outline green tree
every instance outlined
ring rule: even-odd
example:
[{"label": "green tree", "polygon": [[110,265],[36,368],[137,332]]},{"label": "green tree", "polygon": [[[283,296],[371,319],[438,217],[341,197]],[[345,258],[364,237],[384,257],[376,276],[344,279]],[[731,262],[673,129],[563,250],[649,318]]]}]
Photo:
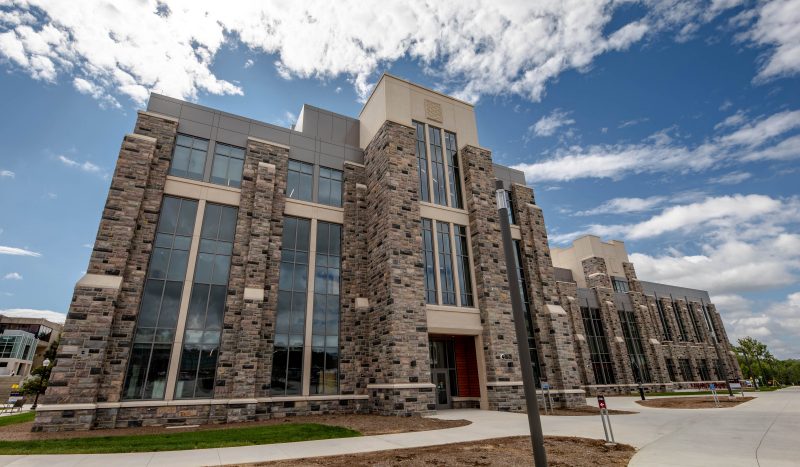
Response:
[{"label": "green tree", "polygon": [[35,395],[32,409],[35,409],[38,403],[38,397],[46,391],[48,385],[51,372],[56,362],[56,358],[59,341],[54,341],[44,354],[44,360],[49,364],[40,366],[32,370],[30,376],[24,382],[21,388],[21,392],[26,395]]}]

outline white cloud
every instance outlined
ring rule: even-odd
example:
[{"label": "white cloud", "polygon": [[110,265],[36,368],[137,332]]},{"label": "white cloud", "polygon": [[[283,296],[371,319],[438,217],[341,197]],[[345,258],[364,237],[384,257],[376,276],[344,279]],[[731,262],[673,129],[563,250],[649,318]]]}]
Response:
[{"label": "white cloud", "polygon": [[717,177],[714,177],[709,180],[710,183],[732,185],[740,183],[751,178],[752,174],[748,172],[734,171],[721,175]]},{"label": "white cloud", "polygon": [[36,257],[40,257],[41,255],[40,253],[20,248],[4,246],[0,245],[0,255],[25,256]]},{"label": "white cloud", "polygon": [[630,174],[653,173],[679,173],[698,172],[721,165],[765,159],[787,159],[800,157],[800,135],[791,135],[800,128],[800,110],[780,112],[770,116],[758,118],[731,129],[728,133],[713,137],[697,145],[689,146],[676,142],[667,130],[656,133],[638,143],[581,146],[577,145],[558,149],[552,156],[533,163],[521,163],[512,167],[524,171],[528,182],[551,181],[567,181],[585,178],[602,178],[621,179]]},{"label": "white cloud", "polygon": [[252,59],[247,59],[244,65],[244,68],[247,69],[253,66],[255,62]]},{"label": "white cloud", "polygon": [[54,322],[61,323],[65,323],[66,316],[64,313],[48,310],[29,309],[19,308],[13,309],[0,309],[0,314],[10,317],[41,318],[43,318]]},{"label": "white cloud", "polygon": [[279,118],[275,119],[273,123],[279,126],[288,127],[290,128],[297,123],[297,115],[289,111],[285,111],[283,115]]},{"label": "white cloud", "polygon": [[15,178],[15,174],[13,171],[7,170],[0,170],[0,178]]},{"label": "white cloud", "polygon": [[[800,5],[797,0],[773,0],[759,2],[756,8],[757,18],[754,24],[747,31],[740,34],[740,39],[766,49],[765,58],[756,78],[756,82],[761,82],[780,77],[797,75],[800,71]],[[747,15],[743,19],[747,19],[752,15]]]},{"label": "white cloud", "polygon": [[643,118],[635,119],[619,122],[621,123],[617,127],[621,129],[624,128],[631,126],[633,126],[649,121],[649,117],[645,117]]},{"label": "white cloud", "polygon": [[739,110],[735,114],[731,115],[721,122],[715,125],[714,129],[720,129],[730,127],[736,127],[741,125],[745,123],[746,119],[746,115],[743,111]]},{"label": "white cloud", "polygon": [[539,119],[536,123],[529,127],[529,131],[536,136],[544,137],[551,136],[561,127],[573,125],[576,121],[569,117],[569,112],[566,112],[559,109],[555,109],[550,114]]},{"label": "white cloud", "polygon": [[17,272],[12,272],[4,275],[3,279],[6,280],[21,280],[23,279],[22,275]]},{"label": "white cloud", "polygon": [[107,175],[101,168],[95,164],[88,161],[80,162],[69,158],[63,155],[58,155],[57,158],[60,162],[69,167],[77,168],[85,172],[89,173],[96,174],[102,177],[106,177]]},{"label": "white cloud", "polygon": [[206,0],[118,2],[66,2],[59,0],[5,0],[7,7],[0,19],[0,57],[39,80],[54,81],[61,73],[69,76],[78,90],[110,104],[116,96],[127,96],[140,106],[151,90],[185,99],[196,99],[199,94],[243,94],[242,88],[235,81],[219,78],[212,69],[217,54],[227,46],[243,45],[251,53],[274,54],[276,70],[285,78],[332,78],[345,75],[362,99],[369,94],[376,72],[403,58],[417,60],[459,97],[474,102],[484,95],[516,94],[538,102],[548,84],[566,70],[589,70],[595,58],[607,52],[625,50],[662,30],[693,30],[727,7],[727,3],[712,11],[699,3],[680,0],[646,0],[644,15],[608,31],[610,23],[625,3],[612,0],[544,2],[469,0],[455,3],[386,0],[377,8],[367,8],[355,0],[316,3],[273,1],[228,4]]},{"label": "white cloud", "polygon": [[800,351],[800,341],[797,337],[800,333],[800,292],[794,292],[787,295],[783,301],[775,302],[757,299],[749,299],[737,294],[723,295],[718,295],[712,298],[723,320],[730,339],[734,343],[740,338],[748,336],[755,337],[766,343],[771,351],[779,358],[796,358]]},{"label": "white cloud", "polygon": [[677,203],[695,201],[704,198],[705,193],[698,191],[685,191],[687,192],[674,193],[669,196],[657,195],[644,198],[640,198],[636,197],[628,198],[623,197],[610,199],[600,205],[590,209],[574,213],[575,216],[587,216],[607,214],[625,214],[649,211],[668,203]]}]

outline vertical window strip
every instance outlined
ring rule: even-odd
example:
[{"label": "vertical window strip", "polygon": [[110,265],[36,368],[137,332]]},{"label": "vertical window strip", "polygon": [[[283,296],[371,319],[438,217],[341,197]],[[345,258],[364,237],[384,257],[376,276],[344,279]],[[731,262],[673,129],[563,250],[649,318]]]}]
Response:
[{"label": "vertical window strip", "polygon": [[286,216],[284,220],[278,290],[278,299],[276,319],[271,384],[271,395],[299,395],[302,391],[303,354],[309,267],[310,220]]},{"label": "vertical window strip", "polygon": [[519,285],[525,312],[526,329],[530,356],[534,374],[535,386],[541,388],[541,371],[538,353],[538,349],[535,338],[532,312],[530,304],[529,296],[526,284],[527,284],[521,246],[519,240],[513,240],[515,251],[515,265],[518,270]]},{"label": "vertical window strip", "polygon": [[433,203],[447,206],[447,200],[445,174],[445,168],[442,148],[441,131],[438,127],[429,126],[429,140],[433,185]]},{"label": "vertical window strip", "polygon": [[684,342],[689,341],[685,325],[683,321],[678,302],[674,301],[673,300],[672,305],[673,312],[678,325],[679,335],[680,340]]},{"label": "vertical window strip", "polygon": [[472,282],[469,258],[469,252],[467,234],[467,227],[459,225],[454,225],[455,229],[455,240],[460,290],[460,298],[461,306],[471,307],[474,306],[474,301],[472,289]]},{"label": "vertical window strip", "polygon": [[175,398],[213,398],[217,359],[219,354],[231,260],[238,208],[208,203],[202,221],[201,235],[185,328],[182,351],[175,393]]},{"label": "vertical window strip", "polygon": [[423,258],[425,285],[425,290],[426,304],[437,304],[436,279],[436,274],[434,256],[434,243],[432,225],[432,220],[422,218],[423,250]]},{"label": "vertical window strip", "polygon": [[313,173],[314,165],[294,160],[289,160],[288,165],[286,195],[288,198],[306,201],[312,201]]},{"label": "vertical window strip", "polygon": [[165,395],[170,356],[175,334],[197,210],[198,201],[169,197],[164,197],[157,227],[157,231],[140,306],[134,340],[122,394],[122,399],[163,399]]},{"label": "vertical window strip", "polygon": [[697,342],[703,342],[703,338],[694,308],[691,302],[690,302],[687,297],[686,302],[687,308],[690,318],[694,334]]},{"label": "vertical window strip", "polygon": [[338,207],[342,207],[342,198],[343,172],[341,171],[321,166],[318,181],[318,203]]},{"label": "vertical window strip", "polygon": [[340,290],[341,242],[341,225],[318,221],[317,231],[312,332],[312,349],[310,383],[310,394],[338,394],[339,346]]},{"label": "vertical window strip", "polygon": [[445,144],[448,168],[448,172],[450,189],[450,207],[461,209],[463,207],[460,169],[459,162],[458,148],[455,134],[451,132],[445,131]]},{"label": "vertical window strip", "polygon": [[670,380],[670,381],[674,382],[677,381],[676,377],[676,373],[674,365],[674,361],[670,358],[665,358],[665,362]]},{"label": "vertical window strip", "polygon": [[237,188],[241,186],[241,182],[245,153],[245,149],[220,143],[216,143],[210,181],[213,183]]},{"label": "vertical window strip", "polygon": [[644,354],[641,337],[634,313],[632,311],[619,307],[618,311],[623,331],[623,335],[629,355],[629,358],[635,379],[637,383],[647,383],[651,382],[649,369],[646,358]]},{"label": "vertical window strip", "polygon": [[176,140],[169,172],[170,175],[198,180],[203,180],[209,141],[205,139],[190,136],[186,135],[178,134]]},{"label": "vertical window strip", "polygon": [[438,221],[436,227],[438,239],[438,246],[441,292],[443,305],[456,305],[451,245],[450,240],[450,225],[445,222]]},{"label": "vertical window strip", "polygon": [[699,361],[698,368],[700,375],[701,381],[710,381],[711,379],[707,359],[700,359]]},{"label": "vertical window strip", "polygon": [[672,335],[670,327],[666,317],[662,301],[656,296],[657,311],[662,327],[663,334],[664,340],[668,341],[672,341]]},{"label": "vertical window strip", "polygon": [[503,190],[503,194],[507,208],[508,218],[510,225],[516,225],[517,223],[515,205],[514,207],[513,199],[509,190]]},{"label": "vertical window strip", "polygon": [[713,338],[714,342],[718,342],[719,340],[716,330],[709,311],[708,312],[708,307],[704,304],[702,304],[702,308],[708,331],[708,334]]},{"label": "vertical window strip", "polygon": [[426,202],[430,202],[429,187],[428,158],[426,150],[425,131],[425,125],[422,123],[414,121],[415,133],[416,138],[415,151],[417,159],[419,182],[420,200]]},{"label": "vertical window strip", "polygon": [[684,381],[693,381],[694,379],[692,372],[691,365],[689,359],[683,358],[679,360],[681,375]]},{"label": "vertical window strip", "polygon": [[581,309],[587,340],[589,342],[591,362],[595,376],[596,384],[616,384],[609,348],[603,327],[599,309],[585,306]]}]

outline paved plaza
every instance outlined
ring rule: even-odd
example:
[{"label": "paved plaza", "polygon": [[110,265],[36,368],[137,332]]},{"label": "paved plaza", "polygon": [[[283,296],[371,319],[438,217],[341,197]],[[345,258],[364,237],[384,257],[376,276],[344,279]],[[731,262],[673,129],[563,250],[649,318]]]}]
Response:
[{"label": "paved plaza", "polygon": [[[611,416],[617,442],[633,445],[639,449],[630,466],[795,466],[800,456],[800,388],[790,388],[774,392],[758,393],[755,400],[732,408],[693,410],[644,408],[635,403],[636,398],[628,397],[607,398],[609,409],[634,410],[639,414]],[[472,441],[527,434],[527,418],[522,414],[472,410],[441,411],[436,417],[450,419],[468,419],[474,423],[466,426],[442,430],[256,446],[152,453],[73,455],[0,456],[0,466],[28,466],[45,465],[49,467],[72,466],[88,467],[113,465],[117,467],[152,465],[188,466],[219,465],[408,448]],[[593,438],[602,438],[604,433],[598,416],[543,416],[544,434]]]}]

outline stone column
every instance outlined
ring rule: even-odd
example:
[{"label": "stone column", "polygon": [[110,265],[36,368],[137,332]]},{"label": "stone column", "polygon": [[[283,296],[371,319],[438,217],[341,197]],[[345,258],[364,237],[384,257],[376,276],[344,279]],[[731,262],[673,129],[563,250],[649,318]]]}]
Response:
[{"label": "stone column", "polygon": [[489,408],[495,410],[524,411],[525,405],[518,351],[506,270],[506,265],[496,204],[495,179],[490,151],[472,146],[465,146],[461,150],[466,192],[466,206],[469,213],[473,260],[476,267],[476,296],[481,315],[484,359],[486,367],[487,392]]},{"label": "stone column", "polygon": [[611,280],[608,274],[606,264],[604,259],[600,257],[590,257],[584,259],[581,261],[585,278],[586,278],[587,287],[591,289],[592,288],[599,287],[611,289],[612,287]]},{"label": "stone column", "polygon": [[344,196],[343,201],[345,225],[343,229],[341,278],[342,290],[340,325],[340,394],[366,394],[366,375],[370,360],[368,327],[369,317],[369,303],[367,285],[368,263],[366,231],[368,219],[367,202],[367,190],[364,166],[353,163],[346,163],[344,169]]},{"label": "stone column", "polygon": [[540,207],[531,203],[533,192],[530,188],[515,183],[511,194],[521,235],[522,266],[525,272],[526,284],[530,301],[534,334],[539,349],[542,379],[550,384],[557,394],[557,402],[565,406],[585,405],[585,394],[557,393],[558,390],[579,390],[581,386],[575,354],[572,324],[568,314],[562,306],[559,300],[542,211]]},{"label": "stone column", "polygon": [[[150,189],[151,185],[162,185],[170,159],[160,160],[166,150],[170,152],[177,124],[174,120],[140,112],[136,132],[154,135],[130,134],[124,138],[86,274],[77,284],[62,334],[57,363],[51,375],[49,389],[42,398],[42,404],[70,404],[70,410],[38,411],[34,430],[55,430],[88,429],[93,426],[96,414],[95,403],[119,399],[123,383],[128,353],[138,311],[138,305],[161,200],[157,189]],[[136,227],[146,219],[152,220],[152,232],[144,232]]]},{"label": "stone column", "polygon": [[660,383],[665,384],[669,382],[669,378],[662,346],[661,347],[658,329],[653,321],[648,305],[647,297],[638,292],[629,292],[628,295],[633,306],[634,314],[636,318],[646,359],[648,364],[652,384]]},{"label": "stone column", "polygon": [[365,150],[364,155],[367,189],[367,233],[368,279],[366,285],[370,307],[369,316],[371,364],[368,387],[373,408],[377,413],[403,415],[419,414],[435,409],[431,379],[424,291],[424,282],[422,256],[422,236],[418,190],[419,184],[416,165],[414,129],[386,120]]},{"label": "stone column", "polygon": [[585,330],[577,292],[577,284],[568,282],[556,282],[556,285],[562,305],[567,312],[570,320],[573,332],[573,344],[576,361],[580,379],[586,385],[596,385],[594,373],[591,363],[591,354]]}]

